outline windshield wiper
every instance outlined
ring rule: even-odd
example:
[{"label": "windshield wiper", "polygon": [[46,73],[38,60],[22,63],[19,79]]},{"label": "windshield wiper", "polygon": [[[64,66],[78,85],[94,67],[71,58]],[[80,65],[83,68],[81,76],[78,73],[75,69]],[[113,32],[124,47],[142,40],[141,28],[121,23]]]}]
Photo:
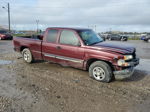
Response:
[{"label": "windshield wiper", "polygon": [[89,44],[89,45],[93,45],[104,41],[102,39],[102,41],[91,43],[93,44]]}]

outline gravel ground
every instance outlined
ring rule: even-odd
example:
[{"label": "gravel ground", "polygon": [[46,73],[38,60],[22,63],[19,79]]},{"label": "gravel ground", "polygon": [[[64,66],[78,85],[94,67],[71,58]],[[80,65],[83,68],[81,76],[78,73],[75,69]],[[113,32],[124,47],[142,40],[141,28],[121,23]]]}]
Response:
[{"label": "gravel ground", "polygon": [[[140,66],[135,71],[134,75],[129,79],[122,81],[114,81],[110,83],[104,83],[98,82],[88,77],[88,72],[68,67],[63,67],[57,64],[50,63],[46,62],[37,62],[32,64],[28,64],[24,63],[20,55],[13,51],[13,46],[11,41],[0,41],[0,112],[149,112],[150,110],[150,72],[147,70],[149,65],[150,64],[146,62],[149,61],[150,55],[150,44],[139,41],[129,41],[123,43],[128,43],[136,46],[138,56],[144,60]],[[146,63],[145,67],[142,66]]]}]

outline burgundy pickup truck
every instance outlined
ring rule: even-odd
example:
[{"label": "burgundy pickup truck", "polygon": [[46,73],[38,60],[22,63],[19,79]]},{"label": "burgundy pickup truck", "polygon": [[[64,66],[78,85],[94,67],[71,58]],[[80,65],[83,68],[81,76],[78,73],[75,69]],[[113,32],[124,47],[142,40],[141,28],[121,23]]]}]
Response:
[{"label": "burgundy pickup truck", "polygon": [[90,77],[102,82],[109,82],[113,79],[115,78],[119,78],[120,79],[129,77],[133,74],[134,70],[134,67],[139,64],[139,60],[136,56],[136,50],[134,47],[115,44],[109,41],[110,42],[103,41],[103,39],[93,31],[90,29],[68,28],[60,28],[55,27],[51,28],[47,28],[43,36],[40,36],[36,38],[24,37],[15,37],[13,41],[14,43],[14,50],[22,53],[23,58],[25,62],[30,63],[31,63],[36,60],[41,60],[50,61],[61,64],[62,65],[69,66],[89,71],[89,75]]}]

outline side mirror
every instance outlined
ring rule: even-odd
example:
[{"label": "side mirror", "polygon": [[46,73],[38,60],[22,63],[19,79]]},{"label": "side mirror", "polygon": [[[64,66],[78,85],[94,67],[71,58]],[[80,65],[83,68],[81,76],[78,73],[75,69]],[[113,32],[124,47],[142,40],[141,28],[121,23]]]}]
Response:
[{"label": "side mirror", "polygon": [[78,40],[77,46],[80,47],[81,45],[81,44]]},{"label": "side mirror", "polygon": [[43,35],[38,35],[38,39],[43,40]]}]

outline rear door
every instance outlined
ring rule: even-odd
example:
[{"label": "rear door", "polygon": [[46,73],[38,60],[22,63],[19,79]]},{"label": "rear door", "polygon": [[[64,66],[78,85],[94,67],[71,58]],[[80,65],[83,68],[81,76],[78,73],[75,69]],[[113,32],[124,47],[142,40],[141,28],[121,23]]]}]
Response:
[{"label": "rear door", "polygon": [[47,29],[44,39],[42,45],[42,53],[44,60],[52,61],[55,62],[56,61],[55,58],[56,56],[54,55],[58,53],[56,53],[57,51],[56,52],[57,41],[59,30],[55,29]]},{"label": "rear door", "polygon": [[58,45],[56,46],[57,52],[56,61],[60,63],[66,65],[64,64],[78,68],[82,68],[83,66],[84,59],[83,61],[84,53],[84,48],[81,47],[81,45],[78,34],[73,30],[62,30],[60,34]]}]

